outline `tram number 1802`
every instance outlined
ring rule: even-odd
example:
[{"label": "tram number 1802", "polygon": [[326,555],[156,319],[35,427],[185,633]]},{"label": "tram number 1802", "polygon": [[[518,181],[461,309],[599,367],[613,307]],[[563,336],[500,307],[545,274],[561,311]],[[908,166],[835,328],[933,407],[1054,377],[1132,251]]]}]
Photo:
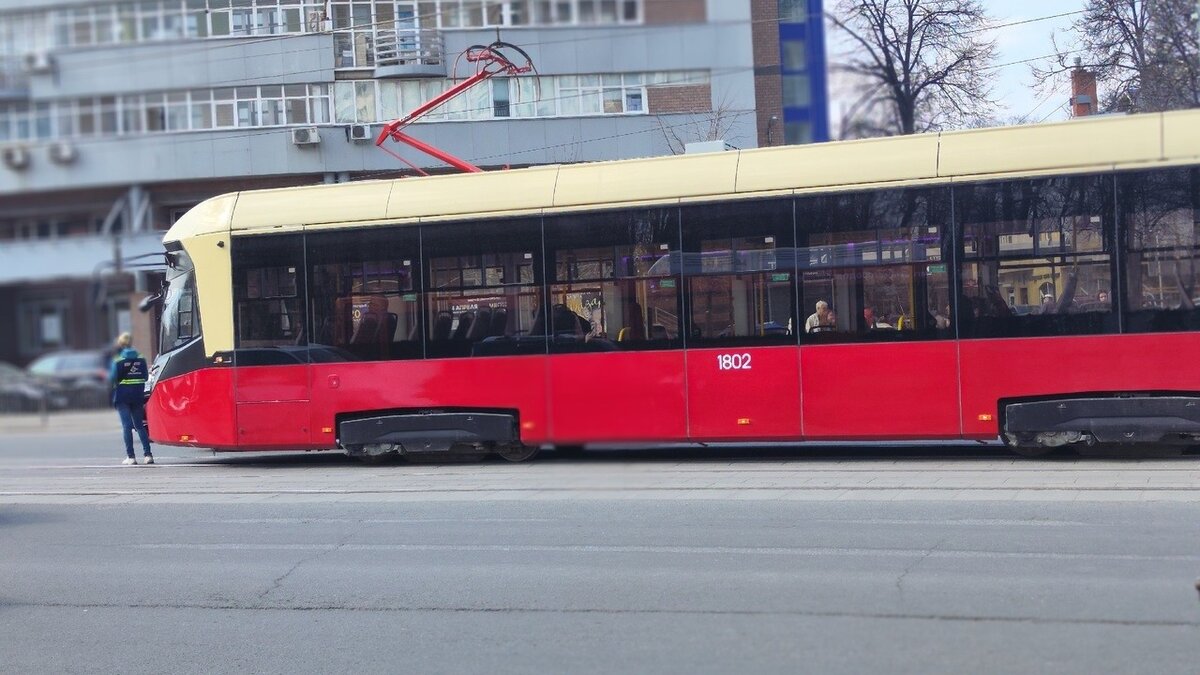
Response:
[{"label": "tram number 1802", "polygon": [[721,354],[717,355],[718,369],[722,371],[731,370],[747,370],[751,369],[751,355],[747,353],[739,354]]}]

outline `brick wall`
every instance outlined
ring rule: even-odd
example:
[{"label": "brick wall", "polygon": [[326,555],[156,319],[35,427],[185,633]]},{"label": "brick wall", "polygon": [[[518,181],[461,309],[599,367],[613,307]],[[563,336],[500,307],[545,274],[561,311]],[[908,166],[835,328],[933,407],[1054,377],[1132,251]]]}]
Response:
[{"label": "brick wall", "polygon": [[647,110],[651,114],[711,112],[712,108],[712,93],[710,84],[698,84],[696,85],[661,86],[647,87],[648,103]]},{"label": "brick wall", "polygon": [[645,0],[644,11],[645,24],[704,23],[707,19],[706,0]]},{"label": "brick wall", "polygon": [[[780,65],[780,47],[778,23],[778,0],[751,0],[753,54],[755,73],[755,90],[758,145],[763,147],[783,144],[783,126],[782,83]],[[779,117],[777,122],[770,123],[771,116]],[[768,140],[768,126],[771,132]]]}]

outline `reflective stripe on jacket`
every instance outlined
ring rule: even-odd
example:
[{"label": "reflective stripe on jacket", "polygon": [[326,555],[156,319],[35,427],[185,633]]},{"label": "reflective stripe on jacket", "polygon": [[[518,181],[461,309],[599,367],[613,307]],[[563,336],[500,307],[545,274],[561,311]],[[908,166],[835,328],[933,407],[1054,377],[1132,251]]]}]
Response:
[{"label": "reflective stripe on jacket", "polygon": [[115,404],[142,404],[144,400],[144,386],[147,380],[148,367],[147,362],[138,355],[136,351],[128,349],[122,352],[121,356],[114,360],[111,376],[114,382],[112,401]]}]

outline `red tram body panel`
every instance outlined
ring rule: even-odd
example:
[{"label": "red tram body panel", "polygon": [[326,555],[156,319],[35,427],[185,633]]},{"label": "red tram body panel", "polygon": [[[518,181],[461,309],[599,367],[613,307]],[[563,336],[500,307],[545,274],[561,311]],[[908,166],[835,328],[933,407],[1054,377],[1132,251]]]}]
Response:
[{"label": "red tram body panel", "polygon": [[806,437],[812,439],[937,439],[958,438],[961,433],[958,420],[957,344],[952,341],[917,343],[883,343],[802,347],[802,377],[805,403],[803,413]]},{"label": "red tram body panel", "polygon": [[[450,408],[516,410],[523,442],[533,445],[614,442],[684,442],[947,439],[993,440],[998,436],[999,405],[1002,400],[1079,393],[1185,391],[1200,379],[1200,360],[1188,356],[1200,353],[1200,333],[899,343],[480,358],[271,367],[208,367],[157,383],[147,409],[155,441],[228,450],[333,449],[338,415],[374,411]],[[720,369],[719,356],[748,353],[750,368]]]},{"label": "red tram body panel", "polygon": [[962,381],[963,431],[965,438],[992,439],[997,436],[998,402],[1006,399],[1077,393],[1136,392],[1194,392],[1200,380],[1200,333],[1169,333],[1159,334],[960,341]]}]

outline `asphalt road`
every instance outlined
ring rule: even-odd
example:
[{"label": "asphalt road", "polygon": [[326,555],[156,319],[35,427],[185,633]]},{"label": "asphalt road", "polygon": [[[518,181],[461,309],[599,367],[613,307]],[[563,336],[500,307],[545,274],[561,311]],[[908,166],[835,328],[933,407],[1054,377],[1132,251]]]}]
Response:
[{"label": "asphalt road", "polygon": [[0,433],[0,672],[487,672],[1196,673],[1200,654],[1200,458],[1026,461],[987,449],[763,450],[605,453],[527,464],[361,466],[335,454],[224,456],[161,447],[155,467],[125,467],[109,422]]}]

